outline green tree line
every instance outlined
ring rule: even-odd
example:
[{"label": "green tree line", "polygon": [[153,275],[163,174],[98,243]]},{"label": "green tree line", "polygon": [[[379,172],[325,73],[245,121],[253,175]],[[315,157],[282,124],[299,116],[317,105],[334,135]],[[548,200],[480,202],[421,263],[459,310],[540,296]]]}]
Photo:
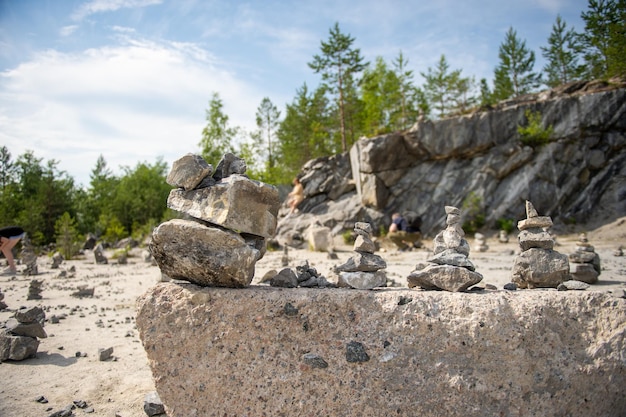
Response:
[{"label": "green tree line", "polygon": [[[535,54],[511,26],[498,50],[499,61],[491,82],[464,75],[462,69],[451,69],[445,55],[441,55],[436,65],[420,73],[423,83],[417,86],[415,73],[408,69],[409,60],[400,51],[390,63],[379,57],[368,63],[355,45],[356,39],[342,32],[338,23],[330,28],[328,39],[321,41],[320,50],[308,63],[310,69],[321,77],[321,83],[313,88],[305,84],[297,88],[294,99],[281,112],[267,96],[261,101],[256,113],[256,131],[248,132],[231,124],[220,96],[216,91],[210,99],[206,114],[206,125],[199,135],[199,153],[215,167],[225,152],[233,152],[247,160],[249,177],[273,184],[289,184],[310,159],[346,152],[357,139],[407,129],[421,118],[440,118],[461,114],[536,90],[543,85],[550,87],[577,80],[604,79],[626,75],[626,0],[589,0],[587,9],[580,14],[585,24],[583,32],[576,32],[558,15],[541,52],[547,63],[542,70],[535,70]],[[6,147],[0,147],[0,225],[16,224],[24,227],[36,245],[56,244],[70,249],[72,240],[80,240],[89,232],[110,243],[129,236],[141,239],[158,223],[172,216],[165,204],[170,188],[165,181],[169,166],[160,158],[153,164],[139,163],[134,167],[124,167],[121,175],[113,175],[102,155],[95,163],[87,188],[77,187],[72,178],[58,168],[58,162],[53,160],[45,162],[30,150],[14,158]]]},{"label": "green tree line", "polygon": [[477,83],[474,76],[466,76],[460,68],[451,68],[445,55],[441,55],[436,65],[419,74],[423,81],[419,86],[415,75],[408,67],[409,60],[400,50],[391,63],[377,56],[372,63],[366,61],[357,47],[355,38],[342,32],[337,22],[330,28],[328,38],[320,42],[320,53],[313,56],[308,64],[312,71],[321,76],[321,83],[314,88],[305,84],[298,88],[294,97],[282,114],[267,96],[263,99],[257,111],[257,130],[248,134],[240,128],[228,125],[228,116],[224,114],[222,100],[217,93],[212,96],[207,113],[207,124],[200,145],[207,160],[216,159],[210,152],[227,149],[251,161],[251,176],[275,184],[288,184],[308,160],[347,151],[356,140],[410,128],[419,118],[441,118],[464,114],[515,97],[537,91],[542,86],[552,87],[578,80],[605,79],[626,75],[626,0],[588,0],[588,9],[580,13],[585,25],[583,32],[577,32],[557,14],[546,44],[539,49],[547,64],[541,69],[535,69],[536,56],[513,27],[509,28],[498,50],[498,64],[494,69],[492,81],[482,78]]}]

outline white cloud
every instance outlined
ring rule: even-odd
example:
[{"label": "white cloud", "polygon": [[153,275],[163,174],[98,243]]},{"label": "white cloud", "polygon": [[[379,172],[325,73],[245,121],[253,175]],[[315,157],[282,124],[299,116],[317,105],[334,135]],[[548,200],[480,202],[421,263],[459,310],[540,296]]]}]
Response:
[{"label": "white cloud", "polygon": [[65,26],[61,28],[60,32],[60,36],[65,37],[69,36],[77,30],[79,26],[77,25],[68,25],[70,26]]},{"label": "white cloud", "polygon": [[98,155],[102,154],[112,169],[122,165],[132,166],[141,161],[154,162],[159,155],[168,163],[189,152],[199,152],[198,144],[205,121],[205,111],[213,91],[217,91],[224,102],[224,110],[233,125],[251,129],[257,105],[263,95],[215,65],[210,53],[192,43],[159,43],[136,39],[127,39],[126,43],[69,54],[49,50],[38,54],[31,60],[0,74],[0,140],[15,157],[31,149],[38,158],[60,160],[60,167],[85,186]]},{"label": "white cloud", "polygon": [[128,8],[139,8],[162,3],[162,0],[91,0],[90,2],[84,3],[73,12],[71,18],[76,21],[79,21],[90,15],[98,13],[115,11],[119,9]]}]

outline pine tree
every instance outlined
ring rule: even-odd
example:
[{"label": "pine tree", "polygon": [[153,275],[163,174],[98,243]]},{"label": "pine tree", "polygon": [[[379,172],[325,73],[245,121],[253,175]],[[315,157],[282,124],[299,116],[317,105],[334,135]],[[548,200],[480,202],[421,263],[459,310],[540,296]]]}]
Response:
[{"label": "pine tree", "polygon": [[519,39],[515,30],[511,27],[506,34],[504,42],[499,46],[499,54],[500,62],[495,71],[494,87],[493,96],[496,101],[507,99],[511,97],[516,97],[530,92],[540,85],[541,79],[539,74],[532,72],[535,61],[535,55],[533,51],[526,48],[526,42]]},{"label": "pine tree", "polygon": [[578,57],[580,54],[580,48],[577,43],[577,35],[573,29],[567,29],[566,24],[559,15],[557,17],[551,33],[548,39],[548,47],[541,47],[542,55],[548,61],[543,70],[547,75],[546,84],[550,87],[554,87],[580,78],[583,68],[578,63]]},{"label": "pine tree", "polygon": [[415,94],[415,87],[413,84],[413,71],[406,69],[408,62],[400,51],[398,56],[394,59],[393,63],[396,77],[398,81],[400,97],[400,115],[398,119],[397,129],[402,130],[407,129],[417,118],[419,114],[410,97]]},{"label": "pine tree", "polygon": [[223,111],[223,103],[217,92],[214,92],[209,103],[209,108],[206,112],[206,116],[207,124],[202,132],[202,138],[199,144],[201,148],[201,154],[206,161],[216,166],[226,152],[233,152],[233,141],[239,131],[238,128],[229,126],[229,118]]},{"label": "pine tree", "polygon": [[626,0],[589,0],[588,11],[581,14],[581,18],[585,21],[585,30],[578,39],[584,49],[584,58],[588,66],[587,75],[591,78],[600,78],[626,74]]},{"label": "pine tree", "polygon": [[266,145],[263,152],[267,155],[267,167],[270,171],[274,166],[275,162],[274,157],[274,149],[276,146],[273,140],[274,136],[279,124],[280,112],[268,97],[264,97],[256,112],[256,123],[260,132],[263,132],[262,139],[266,139]]},{"label": "pine tree", "polygon": [[449,71],[449,65],[446,60],[445,55],[441,55],[440,59],[437,65],[434,69],[430,67],[427,69],[427,73],[420,73],[425,79],[424,89],[429,102],[439,113],[439,118],[449,114],[454,107],[454,100],[458,93],[458,86],[461,70]]},{"label": "pine tree", "polygon": [[357,81],[355,76],[363,70],[368,64],[363,62],[363,58],[360,53],[360,49],[353,49],[352,45],[355,39],[348,35],[341,33],[338,22],[334,26],[329,32],[330,36],[327,42],[321,42],[321,55],[315,55],[312,62],[307,65],[317,73],[322,73],[322,79],[330,89],[336,96],[339,118],[342,149],[343,153],[347,150],[348,146],[346,131],[346,89],[349,85],[350,77],[353,82]]}]

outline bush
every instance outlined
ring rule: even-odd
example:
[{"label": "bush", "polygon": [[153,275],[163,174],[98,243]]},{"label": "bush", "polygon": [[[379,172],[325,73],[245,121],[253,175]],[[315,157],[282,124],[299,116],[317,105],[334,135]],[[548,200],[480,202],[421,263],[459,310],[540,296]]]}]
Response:
[{"label": "bush", "polygon": [[540,112],[534,112],[529,109],[525,110],[525,116],[527,120],[527,125],[525,126],[518,125],[517,130],[521,137],[522,144],[533,147],[544,145],[550,142],[553,131],[552,125],[550,125],[546,128],[543,127],[542,120],[542,116]]},{"label": "bush", "polygon": [[506,218],[501,218],[496,221],[499,230],[503,230],[507,232],[507,234],[511,234],[514,230],[515,226],[515,220]]},{"label": "bush", "polygon": [[465,220],[462,226],[464,231],[471,234],[476,232],[485,225],[485,221],[486,217],[484,213],[482,198],[473,192],[471,192],[465,199],[462,204]]}]

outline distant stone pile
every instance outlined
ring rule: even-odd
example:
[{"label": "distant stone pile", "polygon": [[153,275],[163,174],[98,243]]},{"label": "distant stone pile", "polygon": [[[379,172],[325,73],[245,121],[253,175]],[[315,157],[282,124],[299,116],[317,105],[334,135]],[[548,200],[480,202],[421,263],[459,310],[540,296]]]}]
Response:
[{"label": "distant stone pile", "polygon": [[465,234],[461,226],[461,213],[458,208],[451,206],[446,206],[445,211],[447,215],[446,222],[446,229],[437,234],[433,242],[434,246],[434,255],[425,263],[419,263],[416,268],[407,278],[409,288],[418,287],[430,290],[440,289],[455,292],[464,291],[483,280],[482,274],[475,272],[475,266],[468,258],[470,250],[469,242],[464,238]]},{"label": "distant stone pile", "polygon": [[32,357],[36,355],[39,344],[38,338],[46,338],[47,335],[43,327],[45,320],[45,312],[39,307],[32,307],[18,309],[13,318],[10,318],[5,324],[5,328],[0,330],[0,362],[7,360],[15,360],[20,361]]},{"label": "distant stone pile", "polygon": [[386,263],[380,255],[375,254],[376,247],[371,238],[372,232],[372,228],[369,223],[361,222],[355,222],[354,230],[357,236],[353,247],[355,254],[348,259],[344,264],[335,267],[334,270],[338,275],[338,279],[337,286],[359,289],[372,289],[378,287],[384,287],[387,283],[387,274],[382,270],[387,267]]},{"label": "distant stone pile", "polygon": [[554,238],[545,230],[553,225],[552,220],[549,216],[539,216],[536,210],[530,201],[526,201],[526,209],[527,219],[518,222],[519,233],[518,238],[519,244],[522,251],[516,258],[512,270],[512,281],[520,288],[536,288],[541,287],[556,288],[562,283],[570,279],[568,257],[554,250]]},{"label": "distant stone pile", "polygon": [[266,239],[271,238],[275,233],[280,202],[277,188],[245,177],[246,162],[230,153],[226,153],[215,169],[200,156],[188,154],[174,162],[166,183],[178,188],[171,190],[167,203],[168,207],[185,215],[186,219],[175,219],[160,224],[153,232],[149,248],[163,274],[170,278],[185,280],[203,286],[245,287],[250,284],[254,275],[255,263],[264,255],[266,248]]},{"label": "distant stone pile", "polygon": [[591,284],[598,282],[598,277],[601,272],[600,256],[595,252],[595,248],[588,241],[586,234],[582,233],[579,237],[579,239],[576,244],[576,248],[575,252],[570,254],[569,257],[571,272],[572,277],[576,280]]}]

